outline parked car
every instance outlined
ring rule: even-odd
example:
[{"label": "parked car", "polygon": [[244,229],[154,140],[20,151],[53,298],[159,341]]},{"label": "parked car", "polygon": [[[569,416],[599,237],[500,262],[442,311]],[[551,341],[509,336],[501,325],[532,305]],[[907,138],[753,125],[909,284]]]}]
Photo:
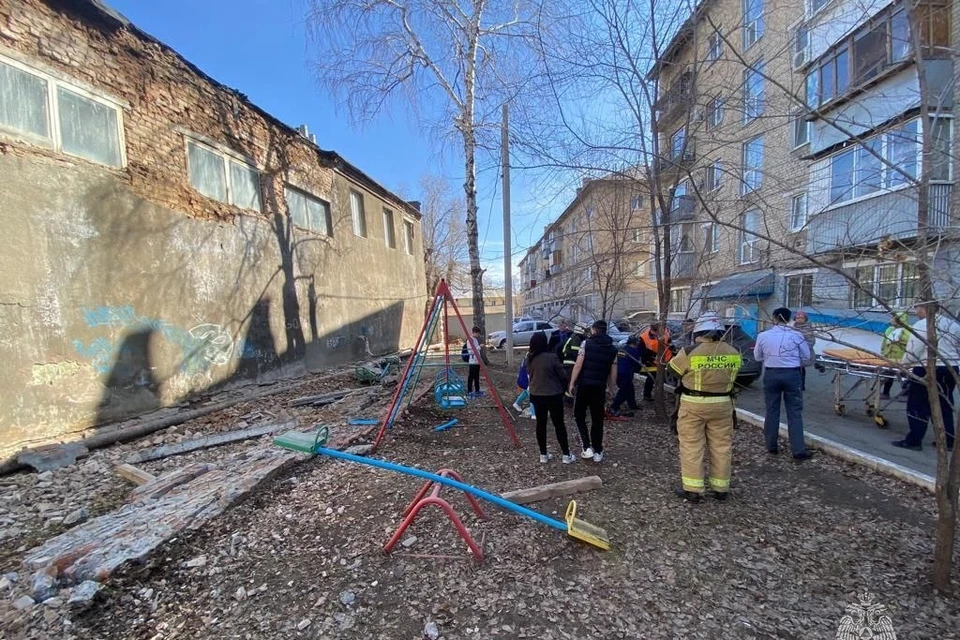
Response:
[{"label": "parked car", "polygon": [[[724,321],[725,331],[723,340],[736,348],[741,353],[742,365],[737,378],[737,385],[741,387],[747,387],[754,383],[761,375],[762,365],[754,357],[753,351],[755,344],[755,338],[746,333],[737,322]],[[666,324],[671,336],[671,349],[675,353],[685,345],[682,334],[682,322],[678,320],[668,320]],[[669,369],[666,369],[667,383],[672,384],[676,382]],[[633,334],[638,336],[649,327],[649,322]],[[623,346],[626,341],[626,337],[618,341],[618,346]]]},{"label": "parked car", "polygon": [[[513,325],[513,342],[514,346],[528,346],[534,333],[541,331],[545,332],[549,339],[550,333],[560,328],[554,324],[543,321],[522,321]],[[498,348],[504,349],[506,345],[506,331],[496,331],[488,335],[488,343]]]}]

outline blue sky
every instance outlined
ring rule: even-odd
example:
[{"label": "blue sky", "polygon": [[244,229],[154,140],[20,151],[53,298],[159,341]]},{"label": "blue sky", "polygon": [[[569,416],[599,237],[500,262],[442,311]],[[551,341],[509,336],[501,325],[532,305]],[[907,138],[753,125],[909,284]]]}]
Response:
[{"label": "blue sky", "polygon": [[[423,173],[445,176],[456,190],[462,189],[462,161],[455,149],[440,148],[419,131],[399,110],[360,127],[352,126],[348,114],[318,87],[309,69],[309,52],[304,22],[305,4],[304,0],[166,0],[157,3],[143,0],[107,0],[110,4],[140,28],[172,47],[215,79],[246,94],[252,101],[291,126],[306,124],[322,148],[334,150],[392,190],[403,189],[410,199],[418,199],[417,184]],[[502,278],[503,247],[498,169],[487,159],[479,160],[479,234],[489,282]],[[538,238],[544,225],[563,209],[559,201],[551,207],[538,206],[528,194],[536,193],[521,172],[512,171],[514,266],[532,240]]]}]

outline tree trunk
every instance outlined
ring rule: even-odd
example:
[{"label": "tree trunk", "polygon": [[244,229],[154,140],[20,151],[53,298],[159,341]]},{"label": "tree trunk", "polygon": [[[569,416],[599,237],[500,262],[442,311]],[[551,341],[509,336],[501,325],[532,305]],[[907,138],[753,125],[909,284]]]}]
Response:
[{"label": "tree trunk", "polygon": [[[482,336],[487,336],[485,324],[483,274],[478,243],[478,234],[475,167],[475,159],[476,143],[473,130],[463,132],[466,177],[464,187],[466,202],[466,226],[470,264],[470,270],[472,290],[473,318],[473,324],[479,328]],[[513,320],[507,319],[508,324]]]}]

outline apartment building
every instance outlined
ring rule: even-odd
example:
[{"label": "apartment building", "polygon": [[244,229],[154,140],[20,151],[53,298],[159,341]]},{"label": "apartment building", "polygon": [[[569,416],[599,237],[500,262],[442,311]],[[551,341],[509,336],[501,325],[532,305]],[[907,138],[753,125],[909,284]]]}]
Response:
[{"label": "apartment building", "polygon": [[587,322],[596,319],[615,319],[633,311],[656,309],[657,299],[654,281],[651,277],[649,203],[650,194],[644,182],[630,177],[612,175],[601,178],[584,180],[574,199],[557,218],[545,228],[543,235],[519,263],[522,279],[523,315],[549,320],[563,318],[577,322]]},{"label": "apartment building", "polygon": [[261,110],[240,93],[222,85],[97,0],[0,2],[0,214],[8,245],[0,254],[0,391],[0,459],[25,446],[75,437],[75,433],[111,420],[176,403],[194,394],[243,379],[271,377],[318,369],[411,344],[421,324],[426,295],[419,212],[335,152],[322,150],[305,129],[296,130]]},{"label": "apartment building", "polygon": [[[662,222],[680,230],[676,235],[698,234],[691,243],[700,254],[691,279],[682,267],[673,285],[677,311],[685,304],[693,313],[708,307],[740,321],[751,331],[778,305],[807,309],[814,321],[827,325],[851,323],[876,328],[886,321],[874,296],[850,282],[870,282],[876,295],[905,306],[915,295],[916,272],[909,259],[909,241],[917,235],[917,199],[908,184],[920,171],[919,79],[906,37],[903,3],[880,0],[864,3],[851,0],[704,0],[679,30],[649,76],[658,82],[659,184],[671,205]],[[953,91],[948,7],[924,2],[916,16],[924,42],[927,85],[936,88],[926,100],[935,113],[929,124],[938,149],[930,202],[931,226],[949,229],[953,170],[950,155]],[[953,281],[952,251],[940,246],[943,271]]]},{"label": "apartment building", "polygon": [[[954,70],[951,30],[952,7],[946,0],[922,0],[911,9],[902,2],[837,0],[809,4],[798,51],[802,52],[810,125],[806,156],[810,164],[806,197],[809,216],[806,231],[809,255],[834,266],[840,266],[862,286],[856,287],[832,270],[818,269],[786,278],[795,305],[810,307],[831,324],[846,315],[883,324],[882,304],[906,309],[919,294],[915,245],[921,208],[925,208],[932,246],[935,287],[945,297],[955,298],[960,267],[955,241],[953,132]],[[918,181],[925,173],[930,181],[927,204],[921,202]],[[915,25],[920,44],[920,52],[915,52],[910,23]],[[927,159],[923,154],[923,139],[929,140],[933,150]]]}]

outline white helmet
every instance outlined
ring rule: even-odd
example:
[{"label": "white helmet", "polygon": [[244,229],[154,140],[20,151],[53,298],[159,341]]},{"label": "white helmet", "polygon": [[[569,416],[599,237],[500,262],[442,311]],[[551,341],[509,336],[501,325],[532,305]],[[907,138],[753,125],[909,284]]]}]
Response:
[{"label": "white helmet", "polygon": [[693,328],[693,333],[712,332],[722,332],[726,329],[715,312],[704,312],[697,320]]}]

